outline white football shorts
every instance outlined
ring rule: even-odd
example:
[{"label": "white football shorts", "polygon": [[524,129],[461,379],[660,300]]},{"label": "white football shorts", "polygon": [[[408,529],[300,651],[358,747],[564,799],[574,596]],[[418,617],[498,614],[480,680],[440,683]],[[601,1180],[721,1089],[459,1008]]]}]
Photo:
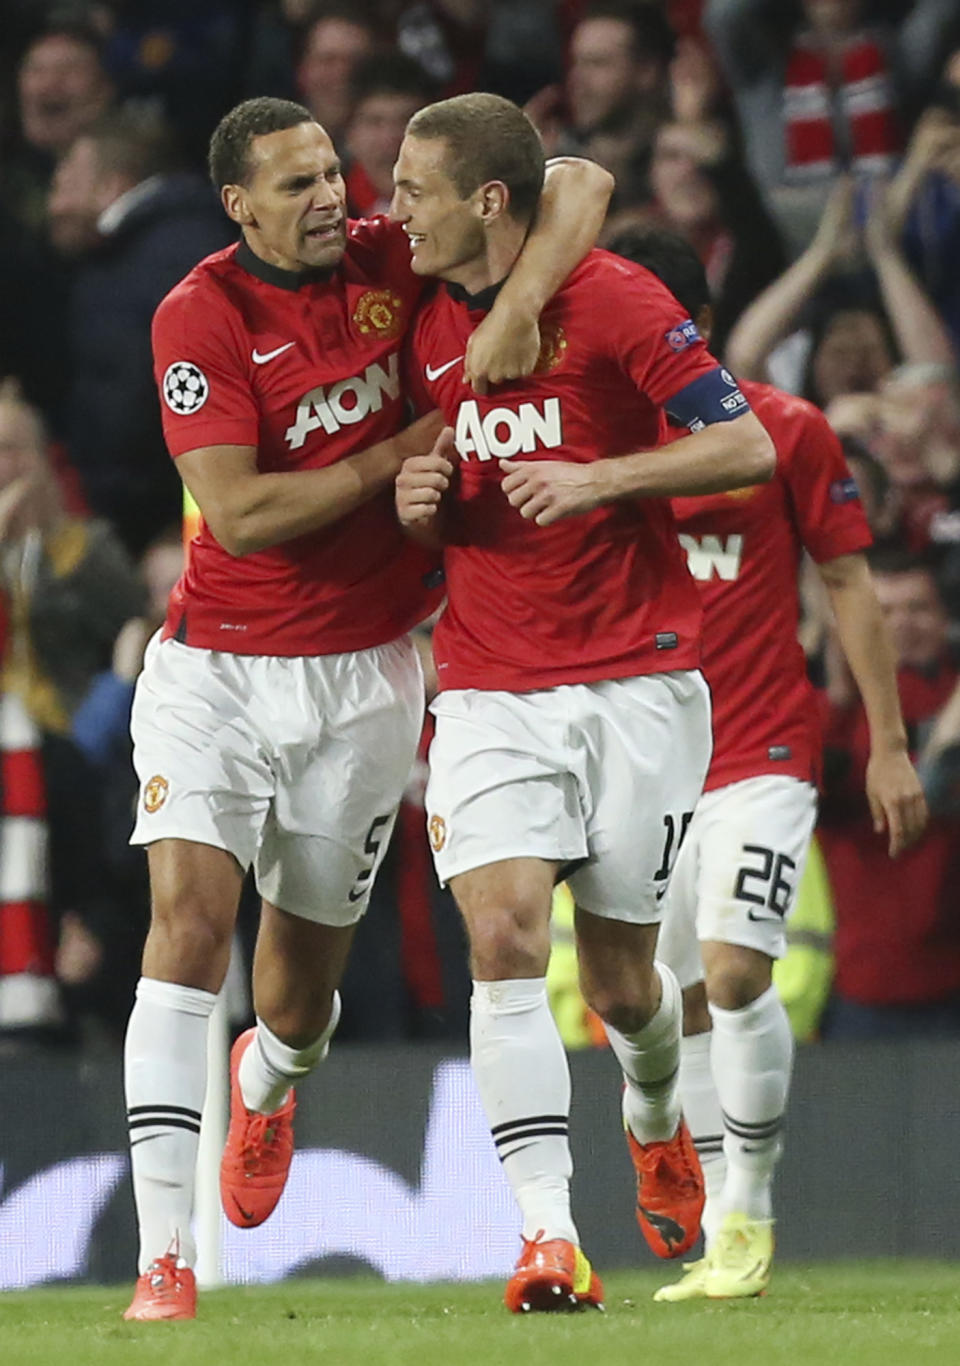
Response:
[{"label": "white football shorts", "polygon": [[253,863],[258,890],[265,899],[289,913],[323,924],[345,926],[361,918],[390,837],[399,801],[413,765],[423,721],[424,691],[419,655],[409,637],[363,651],[315,657],[246,656],[191,647],[155,636],[149,645],[135,694],[131,725],[140,792],[132,844],[147,845],[164,838],[178,838],[215,846],[231,852],[245,871]]},{"label": "white football shorts", "polygon": [[704,978],[699,941],[714,941],[752,948],[774,959],[785,953],[785,922],[802,875],[817,816],[817,793],[812,783],[781,775],[763,775],[736,782],[703,794],[682,843],[671,883],[656,955],[672,968],[684,988]]},{"label": "white football shorts", "polygon": [[436,718],[426,799],[429,836],[441,882],[490,863],[522,856],[580,865],[565,876],[578,905],[595,914],[638,923],[656,923],[678,845],[677,834],[700,793],[712,752],[709,688],[698,670],[666,673],[520,693],[473,690],[443,691],[430,706]]}]

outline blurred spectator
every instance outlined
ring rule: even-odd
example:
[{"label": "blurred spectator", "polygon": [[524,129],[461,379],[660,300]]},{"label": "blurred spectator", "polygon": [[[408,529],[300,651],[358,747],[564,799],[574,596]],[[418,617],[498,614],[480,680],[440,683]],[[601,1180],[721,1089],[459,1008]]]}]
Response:
[{"label": "blurred spectator", "polygon": [[39,414],[20,399],[10,384],[0,385],[0,578],[5,586],[14,638],[28,643],[9,656],[3,672],[4,687],[19,694],[34,722],[43,729],[62,734],[68,731],[72,714],[86,693],[95,674],[108,663],[117,633],[127,619],[142,612],[143,591],[126,554],[108,525],[67,516],[48,458],[46,437]]},{"label": "blurred spectator", "polygon": [[[960,817],[938,807],[921,842],[892,862],[886,855],[884,836],[875,832],[863,793],[864,770],[868,753],[867,728],[862,704],[834,652],[828,652],[827,722],[825,736],[825,787],[819,835],[831,882],[836,911],[834,991],[821,1027],[824,1037],[857,1039],[960,1033]],[[958,672],[947,651],[947,617],[932,574],[920,559],[889,552],[872,558],[877,593],[899,658],[898,680],[912,757],[921,756],[932,728],[957,688]]]},{"label": "blurred spectator", "polygon": [[243,66],[252,32],[257,0],[159,0],[137,0],[125,3],[113,1],[105,44],[106,60],[122,101],[149,108],[175,130],[178,142],[190,165],[203,166],[209,136],[223,112],[241,97]]},{"label": "blurred spectator", "polygon": [[941,44],[956,16],[955,0],[918,0],[900,27],[872,27],[872,7],[864,0],[801,0],[802,22],[798,29],[794,22],[795,11],[778,0],[708,0],[704,23],[734,92],[752,171],[762,187],[770,192],[784,231],[791,234],[797,250],[808,242],[823,203],[823,190],[840,170],[868,176],[890,171],[901,142],[900,104],[929,78]]},{"label": "blurred spectator", "polygon": [[[890,229],[883,193],[876,184],[868,197],[859,196],[855,183],[845,176],[834,186],[814,240],[782,276],[755,299],[736,324],[727,347],[727,360],[733,370],[745,378],[766,379],[789,391],[798,392],[822,406],[842,393],[873,391],[898,361],[953,366],[955,359],[949,336],[933,305],[907,265]],[[870,273],[857,268],[866,260]]]},{"label": "blurred spectator", "polygon": [[50,199],[50,235],[61,251],[77,255],[67,335],[70,381],[65,428],[69,455],[93,512],[110,520],[134,556],[181,513],[182,487],[163,440],[151,359],[150,328],[153,312],[166,293],[201,258],[226,245],[233,237],[205,180],[178,170],[167,132],[152,119],[127,113],[110,114],[76,141],[59,165]]},{"label": "blurred spectator", "polygon": [[656,129],[669,117],[669,73],[675,37],[661,9],[624,0],[598,0],[587,5],[572,35],[565,86],[544,88],[528,102],[526,109],[542,136],[549,155],[585,155],[609,169],[616,177],[613,208],[635,205],[649,199],[648,167]]},{"label": "blurred spectator", "polygon": [[960,51],[956,51],[948,61],[930,107],[922,114],[911,139],[902,165],[890,188],[890,206],[893,231],[902,232],[905,253],[948,327],[956,351],[960,355],[960,274],[955,267],[960,255]]},{"label": "blurred spectator", "polygon": [[88,128],[103,114],[113,98],[113,88],[104,65],[102,39],[94,28],[70,17],[61,21],[54,18],[26,47],[17,74],[17,100],[20,139],[3,158],[2,177],[4,205],[15,219],[33,231],[41,230],[45,222],[46,196],[55,163],[80,133]]},{"label": "blurred spectator", "polygon": [[[445,97],[484,87],[481,77],[484,65],[487,24],[495,5],[479,0],[402,0],[399,5],[390,7],[396,10],[396,41],[400,50],[417,61]],[[524,8],[524,0],[520,0],[519,8]]]},{"label": "blurred spectator", "polygon": [[414,60],[399,53],[383,53],[364,58],[355,68],[352,81],[352,108],[345,139],[348,160],[345,173],[348,211],[351,216],[362,217],[387,211],[393,192],[393,169],[407,123],[414,113],[432,98],[433,90],[423,70]]},{"label": "blurred spectator", "polygon": [[339,151],[344,150],[346,129],[351,109],[351,84],[355,67],[360,60],[370,55],[378,45],[380,34],[370,11],[358,0],[330,0],[314,7],[304,32],[302,50],[296,72],[296,81],[301,99],[325,130]]},{"label": "blurred spectator", "polygon": [[710,346],[721,357],[732,325],[757,294],[778,277],[786,262],[777,231],[723,124],[664,122],[655,135],[649,179],[654,201],[647,211],[616,214],[609,219],[605,237],[613,252],[630,255],[623,240],[629,217],[649,224],[651,220],[680,234],[694,247],[704,266],[715,303],[715,323]]},{"label": "blurred spectator", "polygon": [[68,915],[89,926],[111,918],[112,906],[105,888],[98,785],[66,733],[73,711],[110,655],[116,633],[125,617],[141,610],[142,594],[129,562],[107,526],[66,516],[48,460],[40,415],[23,402],[9,383],[0,387],[0,589],[6,621],[0,678],[0,1028],[17,1030],[56,1027],[62,1019],[60,998],[53,981],[56,921]]}]

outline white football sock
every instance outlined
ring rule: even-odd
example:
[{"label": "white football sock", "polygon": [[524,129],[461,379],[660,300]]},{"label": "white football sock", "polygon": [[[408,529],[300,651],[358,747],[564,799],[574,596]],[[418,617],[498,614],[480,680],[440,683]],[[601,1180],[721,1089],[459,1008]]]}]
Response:
[{"label": "white football sock", "polygon": [[544,978],[473,983],[470,1031],[472,1069],[499,1156],[523,1215],[523,1237],[534,1238],[542,1229],[545,1240],[560,1238],[578,1244],[579,1237],[571,1215],[569,1186],[573,1168],[568,1139],[570,1080],[566,1052],[549,1007]]},{"label": "white football sock", "polygon": [[717,1201],[724,1185],[727,1165],[723,1150],[724,1133],[722,1112],[711,1067],[711,1031],[707,1031],[682,1038],[680,1050],[679,1090],[682,1107],[702,1166],[706,1198],[702,1219],[705,1244],[708,1248],[718,1223]]},{"label": "white football sock", "polygon": [[191,1267],[196,1259],[191,1228],[195,1172],[201,1114],[206,1090],[208,1020],[217,997],[210,992],[141,977],[126,1033],[124,1059],[125,1089],[131,1149],[132,1174],[140,1237],[139,1272],[173,1247],[179,1247],[179,1257]]},{"label": "white football sock", "polygon": [[245,1108],[269,1115],[280,1108],[292,1086],[306,1076],[326,1057],[341,1014],[340,995],[336,990],[333,994],[331,1017],[321,1036],[305,1048],[297,1049],[282,1042],[258,1016],[256,1034],[242,1056],[238,1073],[241,1093]]},{"label": "white football sock", "polygon": [[772,1218],[772,1179],[781,1148],[780,1134],[790,1083],[794,1046],[788,1018],[774,986],[749,1005],[734,1011],[709,1005],[713,1026],[711,1060],[724,1120],[724,1150],[727,1161],[727,1177],[718,1204],[722,1215],[738,1211],[756,1219]]},{"label": "white football sock", "polygon": [[606,1031],[612,1048],[621,1066],[626,1082],[623,1098],[624,1119],[635,1139],[642,1144],[672,1139],[680,1122],[680,1102],[677,1083],[682,1015],[682,997],[676,977],[665,964],[658,962],[654,966],[659,975],[662,989],[660,1005],[651,1020],[637,1033],[625,1036],[605,1022]]}]

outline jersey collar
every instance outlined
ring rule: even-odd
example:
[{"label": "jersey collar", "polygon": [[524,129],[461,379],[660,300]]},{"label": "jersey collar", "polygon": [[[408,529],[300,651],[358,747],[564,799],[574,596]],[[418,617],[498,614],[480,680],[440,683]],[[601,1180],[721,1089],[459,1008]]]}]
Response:
[{"label": "jersey collar", "polygon": [[458,303],[463,303],[469,311],[489,311],[496,299],[505,282],[505,278],[474,294],[470,294],[459,284],[448,282],[446,288],[451,298]]},{"label": "jersey collar", "polygon": [[264,261],[255,254],[243,238],[238,245],[234,260],[239,266],[262,281],[288,291],[295,292],[305,285],[329,281],[335,272],[336,267],[299,271],[289,271]]}]

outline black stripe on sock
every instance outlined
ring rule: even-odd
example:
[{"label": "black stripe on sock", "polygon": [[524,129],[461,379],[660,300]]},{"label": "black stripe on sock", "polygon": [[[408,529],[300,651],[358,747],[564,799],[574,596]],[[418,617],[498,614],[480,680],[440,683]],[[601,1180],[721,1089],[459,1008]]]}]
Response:
[{"label": "black stripe on sock", "polygon": [[163,1119],[142,1118],[129,1122],[128,1128],[131,1132],[136,1129],[146,1127],[151,1127],[163,1129],[168,1128],[180,1128],[199,1134],[200,1130],[199,1122],[185,1118],[175,1117],[171,1117]]},{"label": "black stripe on sock", "polygon": [[667,1076],[651,1080],[635,1081],[633,1083],[637,1088],[645,1094],[650,1093],[655,1093],[666,1089],[673,1084],[678,1074],[679,1068],[677,1067],[672,1070]]},{"label": "black stripe on sock", "polygon": [[163,1114],[177,1114],[195,1118],[199,1120],[201,1116],[201,1112],[190,1108],[172,1105],[161,1105],[142,1105],[129,1107],[127,1111],[128,1120],[132,1116],[150,1113]]},{"label": "black stripe on sock", "polygon": [[758,1141],[772,1139],[778,1135],[782,1127],[782,1117],[764,1124],[744,1124],[731,1118],[725,1114],[724,1120],[727,1131],[737,1137],[745,1140]]},{"label": "black stripe on sock", "polygon": [[521,1128],[529,1124],[536,1123],[569,1124],[568,1115],[534,1115],[520,1119],[503,1123],[491,1128],[491,1133],[495,1136],[512,1129]]},{"label": "black stripe on sock", "polygon": [[531,1127],[510,1135],[494,1138],[494,1142],[498,1150],[514,1142],[542,1136],[553,1136],[568,1137],[568,1126],[564,1125]]}]

